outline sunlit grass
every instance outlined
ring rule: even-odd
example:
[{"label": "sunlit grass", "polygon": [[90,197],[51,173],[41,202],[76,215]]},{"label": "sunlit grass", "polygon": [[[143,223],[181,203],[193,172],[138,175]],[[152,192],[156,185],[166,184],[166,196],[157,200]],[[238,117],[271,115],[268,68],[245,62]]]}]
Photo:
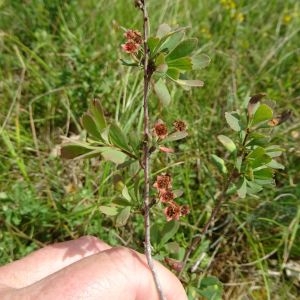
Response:
[{"label": "sunlit grass", "polygon": [[[2,1],[0,9],[0,150],[0,264],[5,263],[21,257],[44,244],[77,237],[86,234],[94,234],[113,244],[124,244],[141,250],[143,230],[141,218],[138,214],[132,218],[126,228],[116,228],[113,218],[107,218],[98,209],[98,205],[108,205],[119,191],[115,178],[125,179],[124,175],[109,163],[89,162],[64,162],[57,156],[56,147],[60,142],[60,135],[80,134],[79,117],[87,106],[89,100],[95,97],[100,98],[109,118],[119,120],[128,132],[137,135],[141,124],[141,86],[134,70],[125,69],[120,63],[120,47],[123,32],[117,26],[139,27],[141,23],[139,12],[126,1],[54,1],[31,0],[24,4],[19,1]],[[150,4],[151,29],[154,33],[160,22],[191,26],[189,34],[198,37],[202,52],[213,58],[210,66],[196,75],[206,83],[203,89],[183,92],[170,85],[173,101],[171,107],[163,110],[151,96],[152,121],[162,117],[171,122],[179,117],[187,121],[190,135],[184,144],[178,146],[176,160],[182,164],[171,167],[175,185],[185,190],[184,200],[192,206],[192,213],[181,225],[175,240],[184,247],[204,223],[213,206],[213,200],[220,188],[220,178],[210,161],[210,154],[223,152],[215,136],[228,133],[224,118],[224,111],[240,109],[250,95],[264,91],[276,102],[279,110],[289,109],[293,111],[292,119],[277,130],[276,143],[287,149],[281,161],[287,168],[276,175],[277,189],[264,191],[256,198],[249,197],[242,201],[234,199],[225,206],[218,222],[225,225],[209,236],[212,246],[208,253],[212,261],[204,266],[205,274],[214,274],[224,282],[227,299],[240,299],[244,294],[254,299],[273,299],[280,294],[281,299],[296,299],[297,293],[293,280],[285,276],[285,263],[299,258],[300,237],[299,233],[300,163],[299,143],[300,137],[300,68],[299,42],[300,8],[298,1],[169,1],[152,0]],[[230,277],[217,267],[216,263],[230,270]],[[158,161],[153,165],[158,169],[163,168],[164,162]],[[155,211],[158,222],[163,222],[162,216]],[[277,277],[272,276],[270,271],[279,272]],[[276,287],[281,287],[277,295]]]}]

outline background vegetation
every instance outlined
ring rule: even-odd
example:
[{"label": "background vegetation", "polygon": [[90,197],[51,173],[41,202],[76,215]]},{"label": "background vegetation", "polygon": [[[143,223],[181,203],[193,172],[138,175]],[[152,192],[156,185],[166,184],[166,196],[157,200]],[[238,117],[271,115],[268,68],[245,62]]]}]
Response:
[{"label": "background vegetation", "polygon": [[[140,15],[131,5],[131,1],[77,0],[1,0],[0,5],[0,191],[0,264],[8,263],[25,255],[45,244],[76,238],[84,234],[93,234],[114,245],[120,244],[129,246],[142,251],[143,221],[138,211],[124,227],[116,227],[115,218],[108,217],[99,211],[99,205],[107,205],[120,193],[119,185],[126,177],[110,163],[95,160],[77,162],[63,161],[57,154],[61,135],[80,134],[79,118],[87,106],[89,100],[95,97],[101,99],[108,117],[119,120],[124,126],[131,117],[137,120],[134,134],[139,134],[142,88],[136,70],[125,68],[120,64],[123,31],[118,28],[118,24],[128,28],[141,28]],[[218,134],[232,134],[225,124],[224,112],[242,108],[251,95],[264,91],[276,102],[279,110],[292,109],[293,118],[276,130],[275,142],[286,150],[280,161],[287,167],[276,174],[277,189],[266,189],[256,197],[247,197],[242,200],[231,198],[224,207],[204,249],[205,258],[200,267],[201,275],[214,274],[224,283],[224,299],[295,299],[299,297],[300,233],[299,229],[300,209],[300,79],[300,50],[299,46],[300,6],[297,0],[276,1],[190,0],[151,0],[149,9],[152,31],[162,22],[172,25],[191,25],[190,35],[198,38],[202,51],[212,58],[210,66],[197,76],[206,82],[204,88],[185,92],[171,85],[173,103],[167,111],[161,109],[154,96],[152,102],[153,121],[162,116],[169,122],[179,117],[189,124],[189,139],[177,146],[177,155],[164,162],[158,160],[153,163],[158,171],[166,162],[170,164],[176,187],[184,189],[184,201],[192,207],[192,213],[180,222],[180,228],[172,241],[186,248],[193,235],[197,234],[212,210],[214,197],[220,190],[220,175],[211,163],[210,154],[215,153],[222,157],[226,154],[216,138]],[[153,243],[158,259],[169,251],[170,247]],[[163,226],[165,219],[159,209],[153,213],[158,227]]]}]

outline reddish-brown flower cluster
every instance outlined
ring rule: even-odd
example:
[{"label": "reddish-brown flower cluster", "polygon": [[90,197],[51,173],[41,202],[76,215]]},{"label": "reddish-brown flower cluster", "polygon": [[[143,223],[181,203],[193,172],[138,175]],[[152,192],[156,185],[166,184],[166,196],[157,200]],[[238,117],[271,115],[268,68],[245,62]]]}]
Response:
[{"label": "reddish-brown flower cluster", "polygon": [[168,174],[161,174],[163,175],[158,175],[156,181],[153,186],[157,189],[158,193],[158,197],[161,202],[166,204],[167,205],[164,211],[167,221],[174,220],[179,220],[179,217],[187,215],[189,212],[189,207],[186,205],[181,206],[174,201],[176,197],[175,193],[172,190],[172,179],[170,175]]},{"label": "reddish-brown flower cluster", "polygon": [[[162,140],[168,136],[168,129],[166,125],[162,120],[158,120],[154,126],[154,128],[153,130],[155,134],[158,138]],[[173,132],[180,131],[186,131],[187,127],[186,123],[184,121],[180,120],[177,120],[173,122],[174,130]]]},{"label": "reddish-brown flower cluster", "polygon": [[168,135],[168,131],[167,127],[163,121],[159,120],[154,126],[154,132],[157,137],[162,140],[163,139]]},{"label": "reddish-brown flower cluster", "polygon": [[175,131],[185,131],[187,128],[187,126],[185,122],[181,120],[175,120],[173,124]]},{"label": "reddish-brown flower cluster", "polygon": [[124,33],[124,37],[126,38],[126,43],[121,45],[122,48],[124,52],[129,53],[137,53],[143,41],[142,37],[140,32],[136,30],[128,30]]}]

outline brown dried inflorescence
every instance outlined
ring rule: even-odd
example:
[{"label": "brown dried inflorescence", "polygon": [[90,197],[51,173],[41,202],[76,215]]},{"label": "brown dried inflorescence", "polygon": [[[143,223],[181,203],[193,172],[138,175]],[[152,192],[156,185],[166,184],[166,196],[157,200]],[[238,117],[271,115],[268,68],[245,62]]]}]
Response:
[{"label": "brown dried inflorescence", "polygon": [[170,190],[161,190],[159,193],[159,200],[164,203],[167,203],[173,201],[175,197],[174,193]]},{"label": "brown dried inflorescence", "polygon": [[164,209],[164,213],[166,217],[167,221],[175,220],[179,220],[180,214],[180,206],[174,202],[170,202],[167,207]]},{"label": "brown dried inflorescence", "polygon": [[187,126],[185,122],[181,120],[177,120],[175,121],[174,121],[173,125],[176,131],[185,131],[187,128]]},{"label": "brown dried inflorescence", "polygon": [[164,191],[170,189],[172,187],[171,184],[172,180],[170,175],[168,174],[161,174],[163,175],[158,175],[156,181],[153,186],[157,188],[158,191]]},{"label": "brown dried inflorescence", "polygon": [[154,128],[154,132],[156,136],[160,139],[164,139],[168,134],[168,130],[166,125],[161,121],[159,121],[155,124]]},{"label": "brown dried inflorescence", "polygon": [[174,201],[175,197],[176,199],[176,195],[172,190],[172,179],[170,175],[168,174],[161,174],[163,175],[158,175],[156,180],[153,186],[157,189],[159,201],[166,204],[167,205],[164,211],[167,221],[173,220],[177,220],[182,216],[186,216],[189,212],[190,211],[188,206],[187,205],[183,205],[181,206]]},{"label": "brown dried inflorescence", "polygon": [[143,40],[140,32],[136,30],[130,30],[132,29],[128,30],[124,33],[124,37],[127,39],[126,43],[121,45],[122,48],[124,52],[133,54],[138,52],[140,47],[143,42]]}]

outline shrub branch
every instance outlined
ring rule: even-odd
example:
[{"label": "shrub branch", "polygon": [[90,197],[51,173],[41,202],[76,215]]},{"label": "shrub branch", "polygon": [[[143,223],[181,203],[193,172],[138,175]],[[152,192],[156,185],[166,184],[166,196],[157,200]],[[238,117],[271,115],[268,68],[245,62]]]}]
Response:
[{"label": "shrub branch", "polygon": [[144,210],[145,242],[145,255],[146,255],[148,264],[153,276],[160,300],[164,300],[165,299],[159,279],[154,267],[151,251],[150,228],[150,209],[151,207],[149,195],[150,187],[150,141],[149,116],[148,103],[150,82],[153,71],[150,63],[149,65],[149,51],[147,41],[149,34],[149,25],[148,14],[146,4],[146,0],[142,0],[137,2],[138,7],[141,9],[143,16],[143,37],[144,41],[143,45],[144,51],[144,77],[143,104],[144,122],[144,126],[143,153],[144,184]]}]

